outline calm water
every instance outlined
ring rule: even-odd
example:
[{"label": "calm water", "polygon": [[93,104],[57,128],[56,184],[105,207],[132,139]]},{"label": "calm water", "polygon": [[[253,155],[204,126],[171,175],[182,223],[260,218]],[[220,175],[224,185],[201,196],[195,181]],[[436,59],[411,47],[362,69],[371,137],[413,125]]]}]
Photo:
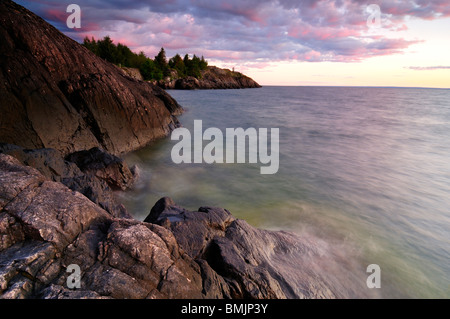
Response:
[{"label": "calm water", "polygon": [[139,219],[145,218],[153,205],[161,196],[170,196],[180,205],[190,209],[208,205],[228,208],[236,217],[245,219],[255,226],[270,229],[282,229],[300,233],[311,233],[339,246],[348,245],[354,254],[348,257],[360,259],[360,271],[372,263],[380,265],[382,274],[382,297],[427,297],[450,298],[450,90],[426,89],[311,87],[265,87],[261,89],[204,91],[168,91],[188,110],[180,119],[183,126],[193,131],[194,120],[203,120],[203,128],[218,127],[225,132],[225,128],[280,128],[280,168],[276,175],[263,175],[259,173],[260,164],[173,164],[170,155],[174,143],[169,138],[127,157],[129,165],[137,164],[142,169],[141,178],[134,190],[121,195],[126,207]]}]

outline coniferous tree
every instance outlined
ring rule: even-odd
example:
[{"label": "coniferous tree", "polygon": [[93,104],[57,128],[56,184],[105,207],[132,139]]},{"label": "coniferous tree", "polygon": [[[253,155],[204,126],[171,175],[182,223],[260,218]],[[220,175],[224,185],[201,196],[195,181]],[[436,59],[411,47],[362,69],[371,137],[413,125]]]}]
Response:
[{"label": "coniferous tree", "polygon": [[203,55],[202,55],[200,63],[200,69],[202,70],[206,70],[208,66],[208,63],[205,59]]},{"label": "coniferous tree", "polygon": [[186,70],[184,62],[180,55],[177,53],[176,55],[169,60],[169,67],[177,71],[179,77],[181,77],[185,76]]},{"label": "coniferous tree", "polygon": [[168,76],[170,73],[168,66],[168,64],[165,51],[164,48],[161,48],[161,49],[157,56],[156,55],[154,61],[163,74],[163,76]]},{"label": "coniferous tree", "polygon": [[99,40],[97,43],[98,55],[102,58],[112,63],[115,63],[114,58],[115,44],[114,46],[113,42],[109,36],[106,36],[103,40]]},{"label": "coniferous tree", "polygon": [[201,59],[195,55],[191,59],[187,53],[183,59],[178,53],[167,61],[166,53],[163,47],[153,61],[147,57],[142,51],[137,54],[131,51],[127,46],[120,43],[115,45],[110,37],[106,36],[101,40],[89,39],[88,37],[84,38],[83,45],[88,49],[100,57],[112,63],[125,67],[138,68],[143,76],[144,80],[160,80],[170,75],[172,70],[176,71],[178,77],[193,76],[198,78],[201,77],[201,71],[206,69],[208,64],[202,55]]}]

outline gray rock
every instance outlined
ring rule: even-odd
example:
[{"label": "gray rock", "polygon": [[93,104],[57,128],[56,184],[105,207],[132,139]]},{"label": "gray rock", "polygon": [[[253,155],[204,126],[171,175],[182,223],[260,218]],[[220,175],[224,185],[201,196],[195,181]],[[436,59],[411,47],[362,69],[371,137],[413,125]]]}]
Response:
[{"label": "gray rock", "polygon": [[192,212],[179,207],[169,198],[166,197],[159,200],[152,209],[150,215],[144,220],[147,222],[159,224],[171,230],[178,242],[189,255],[194,258],[198,258],[202,255],[210,240],[217,236],[223,236],[225,231],[234,219],[230,212],[224,209],[219,208],[201,207],[198,212]]},{"label": "gray rock", "polygon": [[67,178],[62,178],[61,183],[73,190],[79,192],[85,196],[115,217],[128,218],[132,218],[122,204],[118,203],[113,191],[105,181],[99,179],[95,176],[88,174],[83,174],[83,175]]},{"label": "gray rock", "polygon": [[59,285],[51,284],[50,286],[42,290],[40,294],[40,299],[111,299],[111,297],[106,297],[99,294],[93,291],[77,290],[71,290]]},{"label": "gray rock", "polygon": [[[44,265],[50,260],[55,257],[56,249],[49,243],[34,241],[30,242],[23,242],[14,245],[2,252],[0,256],[0,291],[3,291],[2,298],[9,299],[16,299],[28,297],[32,295],[34,287],[34,281],[41,279],[43,274],[42,270]],[[52,274],[45,267],[47,277]]]}]

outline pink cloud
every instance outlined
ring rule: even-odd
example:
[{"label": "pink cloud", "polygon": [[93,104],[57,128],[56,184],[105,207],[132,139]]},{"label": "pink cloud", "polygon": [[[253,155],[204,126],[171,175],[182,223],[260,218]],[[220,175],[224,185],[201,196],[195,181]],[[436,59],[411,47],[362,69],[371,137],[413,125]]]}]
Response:
[{"label": "pink cloud", "polygon": [[45,15],[45,18],[53,21],[64,22],[66,22],[67,18],[68,18],[69,14],[62,10],[58,9],[48,9],[44,11]]},{"label": "pink cloud", "polygon": [[414,0],[378,1],[382,12],[383,28],[390,32],[389,39],[381,34],[373,34],[368,32],[367,22],[368,14],[364,9],[374,1],[368,0],[230,0],[213,1],[207,0],[151,0],[136,2],[98,0],[94,2],[86,0],[77,0],[82,9],[82,30],[66,30],[65,24],[68,14],[59,0],[17,0],[37,9],[37,13],[71,36],[79,40],[86,35],[100,38],[109,35],[117,42],[123,43],[136,51],[142,50],[151,56],[164,46],[168,51],[168,55],[176,53],[189,53],[204,54],[206,58],[245,64],[257,61],[262,65],[271,61],[291,60],[357,62],[371,57],[402,53],[408,48],[418,42],[395,39],[395,33],[407,31],[406,17],[431,20],[450,15],[450,7],[447,0]]}]

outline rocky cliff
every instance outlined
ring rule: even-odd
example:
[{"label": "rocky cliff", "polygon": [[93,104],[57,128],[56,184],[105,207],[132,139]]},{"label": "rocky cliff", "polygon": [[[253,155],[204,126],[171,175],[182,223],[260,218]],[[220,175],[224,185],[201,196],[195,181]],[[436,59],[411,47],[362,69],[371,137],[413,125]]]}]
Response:
[{"label": "rocky cliff", "polygon": [[99,58],[82,46],[64,35],[33,13],[9,0],[1,0],[0,8],[0,141],[15,144],[29,148],[39,148],[48,147],[56,149],[65,154],[94,147],[100,147],[115,155],[137,149],[156,139],[167,135],[179,123],[174,116],[182,111],[178,103],[160,88],[127,76],[115,66]]},{"label": "rocky cliff", "polygon": [[233,89],[256,88],[260,88],[261,86],[251,78],[242,74],[242,73],[232,71],[227,69],[222,69],[214,66],[210,66],[205,70],[201,71],[201,78],[198,79],[194,77],[190,76],[178,79],[170,80],[164,80],[153,83],[165,89],[178,89],[182,90],[205,89]]}]

